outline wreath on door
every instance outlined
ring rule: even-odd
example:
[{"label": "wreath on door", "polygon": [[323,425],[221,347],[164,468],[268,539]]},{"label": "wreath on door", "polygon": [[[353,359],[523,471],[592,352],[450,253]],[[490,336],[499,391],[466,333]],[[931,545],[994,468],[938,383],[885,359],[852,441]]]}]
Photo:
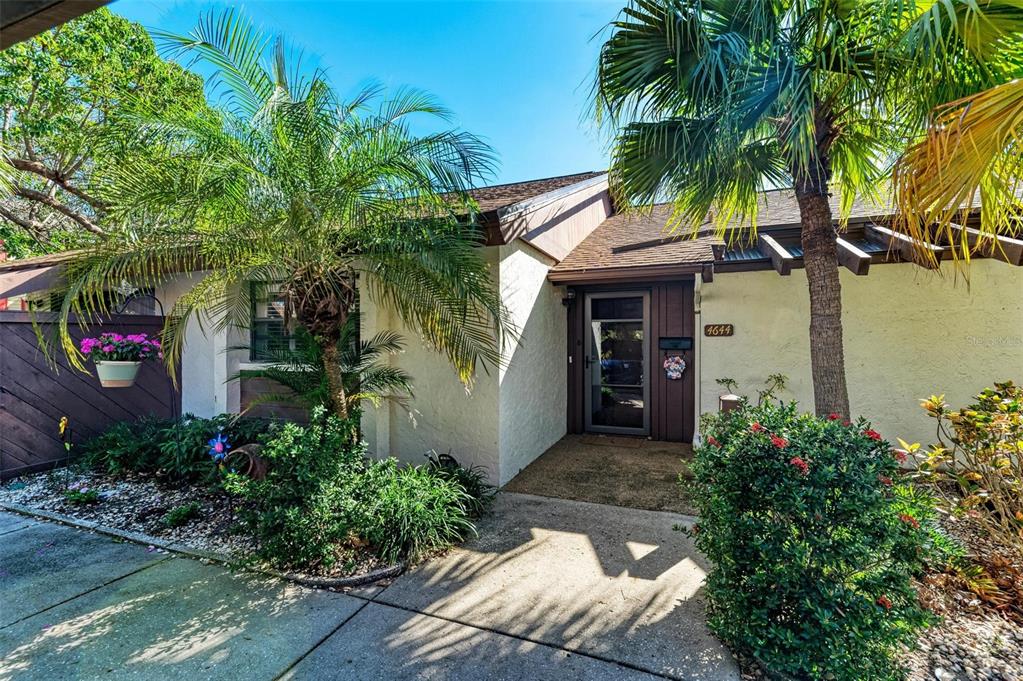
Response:
[{"label": "wreath on door", "polygon": [[672,380],[680,380],[687,365],[684,359],[678,355],[674,355],[664,358],[663,366],[667,379]]}]

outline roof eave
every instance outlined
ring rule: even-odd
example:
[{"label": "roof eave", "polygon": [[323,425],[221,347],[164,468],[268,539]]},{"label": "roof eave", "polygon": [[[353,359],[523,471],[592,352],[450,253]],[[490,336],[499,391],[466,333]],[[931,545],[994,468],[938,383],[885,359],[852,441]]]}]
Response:
[{"label": "roof eave", "polygon": [[486,245],[491,246],[508,244],[523,235],[522,221],[516,219],[536,211],[564,198],[606,183],[608,179],[607,172],[603,174],[552,190],[513,204],[481,213],[479,219],[486,232]]}]

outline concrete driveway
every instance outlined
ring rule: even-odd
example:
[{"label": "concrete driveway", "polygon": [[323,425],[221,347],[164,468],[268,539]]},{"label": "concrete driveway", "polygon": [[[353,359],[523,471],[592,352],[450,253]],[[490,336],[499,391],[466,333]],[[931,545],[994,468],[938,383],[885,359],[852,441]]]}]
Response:
[{"label": "concrete driveway", "polygon": [[346,595],[302,588],[278,580],[243,574],[50,523],[0,513],[0,681],[12,679],[472,679],[739,679],[733,660],[704,628],[700,592],[703,564],[684,537],[671,529],[683,516],[504,493],[481,529],[481,538],[409,572],[384,589],[372,588]]}]

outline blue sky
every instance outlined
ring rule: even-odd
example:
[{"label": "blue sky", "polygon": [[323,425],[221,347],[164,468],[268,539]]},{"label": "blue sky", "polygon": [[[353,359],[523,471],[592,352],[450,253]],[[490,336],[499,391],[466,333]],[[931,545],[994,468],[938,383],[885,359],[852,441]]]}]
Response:
[{"label": "blue sky", "polygon": [[501,157],[496,182],[511,182],[604,168],[607,154],[589,115],[588,99],[603,29],[626,2],[597,0],[480,0],[446,1],[262,0],[243,2],[180,0],[118,0],[109,6],[114,12],[147,26],[187,34],[202,13],[232,5],[244,10],[259,26],[284,34],[325,69],[340,94],[350,93],[370,79],[390,88],[408,85],[429,91],[454,112],[456,125],[485,138]]}]

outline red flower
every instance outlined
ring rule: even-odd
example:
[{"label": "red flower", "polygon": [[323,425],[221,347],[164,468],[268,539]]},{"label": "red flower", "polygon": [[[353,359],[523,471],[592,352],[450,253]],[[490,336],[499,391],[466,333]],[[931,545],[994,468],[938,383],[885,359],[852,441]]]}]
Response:
[{"label": "red flower", "polygon": [[750,430],[754,433],[766,432],[766,428],[758,422],[754,422],[751,426]]},{"label": "red flower", "polygon": [[912,526],[915,529],[919,529],[920,525],[919,521],[912,516],[904,513],[899,516],[900,520],[905,523]]},{"label": "red flower", "polygon": [[833,412],[828,415],[828,419],[833,421],[841,419],[841,416],[838,414]]},{"label": "red flower", "polygon": [[779,449],[784,449],[789,444],[787,440],[777,435],[771,434],[771,443]]},{"label": "red flower", "polygon": [[809,467],[808,462],[797,456],[790,459],[789,463],[800,471],[801,474],[805,476],[809,473]]},{"label": "red flower", "polygon": [[878,441],[882,440],[881,434],[876,431],[872,429],[867,429],[863,434],[867,437],[873,440]]},{"label": "red flower", "polygon": [[897,449],[893,449],[892,452],[893,456],[899,463],[903,463],[907,460],[908,456],[907,452],[903,450]]},{"label": "red flower", "polygon": [[892,486],[893,482],[891,478],[883,475],[879,475],[878,478],[879,481],[886,486]]},{"label": "red flower", "polygon": [[847,427],[851,425],[851,424],[850,420],[846,419],[842,421],[842,425]]},{"label": "red flower", "polygon": [[882,596],[877,599],[877,604],[881,606],[890,611],[892,607],[892,603],[886,596]]},{"label": "red flower", "polygon": [[708,436],[706,440],[708,444],[713,445],[711,446],[719,447],[721,446],[717,439],[712,436]]}]

